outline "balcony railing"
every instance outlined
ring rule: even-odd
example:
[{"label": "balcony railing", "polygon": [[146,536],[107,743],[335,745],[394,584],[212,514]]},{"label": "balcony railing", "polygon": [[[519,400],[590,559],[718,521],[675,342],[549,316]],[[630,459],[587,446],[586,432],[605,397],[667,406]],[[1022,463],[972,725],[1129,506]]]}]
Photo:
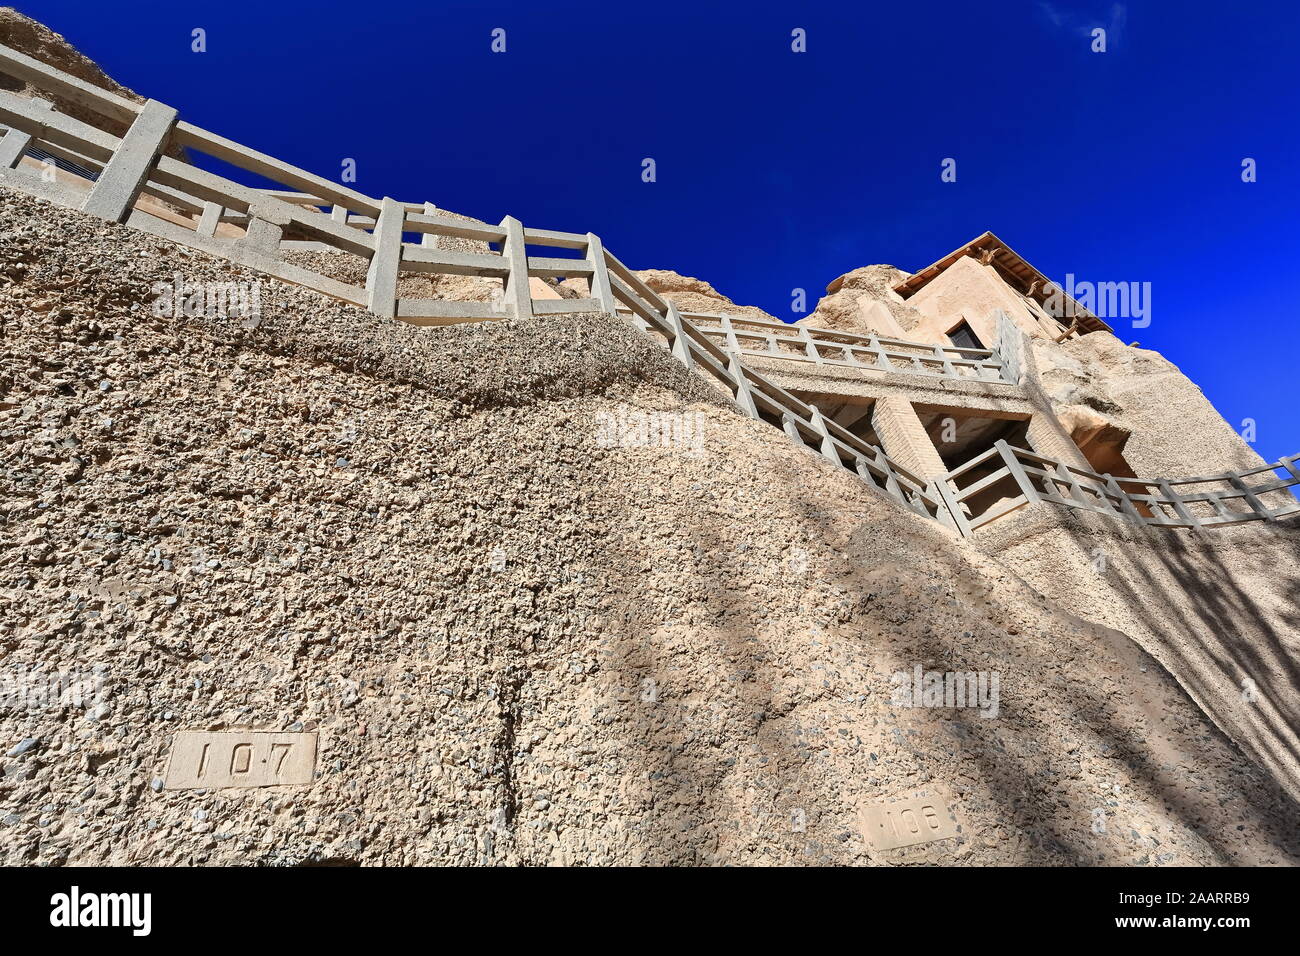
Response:
[{"label": "balcony railing", "polygon": [[723,313],[681,312],[682,316],[731,353],[765,359],[787,360],[875,373],[906,374],[990,383],[998,385],[1013,384],[997,351],[908,341],[874,335],[796,325]]},{"label": "balcony railing", "polygon": [[[1025,506],[1044,502],[1155,527],[1174,529],[1203,529],[1255,521],[1271,522],[1300,514],[1300,502],[1290,490],[1300,484],[1300,454],[1254,469],[1191,478],[1153,479],[1117,477],[1074,467],[999,440],[993,447],[945,475],[938,483],[962,532],[968,534]],[[977,515],[969,503],[980,499],[986,507]]]}]

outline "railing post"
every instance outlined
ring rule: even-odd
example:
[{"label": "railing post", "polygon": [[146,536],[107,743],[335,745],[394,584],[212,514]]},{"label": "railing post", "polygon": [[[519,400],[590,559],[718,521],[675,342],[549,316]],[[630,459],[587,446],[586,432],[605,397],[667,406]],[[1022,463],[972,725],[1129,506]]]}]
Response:
[{"label": "railing post", "polygon": [[[930,515],[924,503],[910,498],[904,490],[899,482],[889,459],[882,449],[876,447],[874,457],[874,461],[884,474],[885,491],[909,509],[927,517],[936,517]],[[870,480],[864,462],[859,458],[857,469],[861,476]],[[929,494],[929,485],[925,492]],[[953,522],[946,522],[951,526]],[[940,514],[939,520],[943,521]]]},{"label": "railing post", "polygon": [[720,325],[726,336],[727,350],[738,355],[741,351],[741,347],[730,318],[727,313],[720,313]]},{"label": "railing post", "polygon": [[[17,168],[33,138],[30,134],[11,127],[0,141],[0,170]],[[36,98],[31,100],[32,108],[48,111],[53,109],[53,103],[43,99]]]},{"label": "railing post", "polygon": [[744,369],[738,356],[733,354],[730,358],[728,365],[728,369],[734,380],[736,389],[734,397],[737,405],[748,417],[755,419],[760,418]]},{"label": "railing post", "polygon": [[12,127],[8,128],[0,142],[0,170],[13,169],[19,164],[32,140],[31,135]]},{"label": "railing post", "polygon": [[1254,513],[1261,519],[1270,522],[1275,521],[1274,517],[1260,499],[1254,494],[1246,483],[1239,475],[1232,473],[1227,476],[1230,483],[1241,492]]},{"label": "railing post", "polygon": [[998,450],[1001,457],[1018,486],[1021,492],[1029,503],[1033,504],[1041,501],[1040,495],[1028,476],[1014,451],[1004,439],[995,441],[995,446]]},{"label": "railing post", "polygon": [[1147,524],[1146,519],[1137,508],[1127,493],[1110,473],[1104,473],[1103,477],[1108,491],[1119,499],[1121,509],[1127,516],[1141,524]]},{"label": "railing post", "polygon": [[931,482],[932,494],[939,499],[940,512],[946,511],[950,517],[950,524],[964,537],[970,537],[973,533],[961,502],[957,500],[955,492],[950,483],[946,477],[938,477]]},{"label": "railing post", "polygon": [[204,202],[203,211],[196,226],[196,234],[203,236],[214,237],[221,218],[225,208],[220,204],[212,202]]},{"label": "railing post", "polygon": [[841,464],[840,456],[823,417],[816,404],[809,404],[812,411],[811,424],[821,437],[820,450],[821,454],[837,464]]},{"label": "railing post", "polygon": [[801,445],[807,445],[796,424],[793,416],[787,412],[783,412],[781,417],[782,429],[790,439]]},{"label": "railing post", "polygon": [[884,370],[893,370],[893,366],[879,340],[879,336],[873,332],[869,336],[870,347],[875,353],[878,367]]},{"label": "railing post", "polygon": [[603,244],[599,237],[589,232],[588,237],[587,258],[593,270],[589,282],[590,295],[598,301],[603,311],[616,315],[617,305],[610,282]]},{"label": "railing post", "polygon": [[673,333],[673,340],[671,344],[671,353],[689,370],[693,370],[695,365],[690,346],[690,342],[686,334],[683,321],[674,303],[669,300],[667,308],[667,319]]},{"label": "railing post", "polygon": [[806,353],[809,357],[818,364],[823,364],[824,361],[817,348],[808,327],[800,327],[800,334],[803,341]]},{"label": "railing post", "polygon": [[882,449],[876,448],[874,460],[884,473],[885,487],[887,493],[904,503],[908,503],[900,485],[887,457]]},{"label": "railing post", "polygon": [[505,291],[504,300],[509,311],[517,318],[533,318],[527,262],[527,255],[522,224],[519,220],[511,216],[506,216],[499,225],[506,233],[501,255],[508,261],[509,274],[505,281]]},{"label": "railing post", "polygon": [[1180,495],[1175,492],[1167,480],[1159,480],[1157,483],[1162,493],[1168,500],[1181,520],[1189,524],[1195,529],[1200,527],[1199,521],[1186,506]]},{"label": "railing post", "polygon": [[1099,475],[1100,484],[1090,483],[1098,496],[1097,507],[1104,510],[1109,517],[1129,517],[1128,513],[1123,510],[1122,502],[1112,502],[1111,496],[1122,497],[1118,491],[1117,486],[1113,487],[1113,479],[1108,475]]},{"label": "railing post", "polygon": [[1233,518],[1234,514],[1229,508],[1228,510],[1217,492],[1209,492],[1209,502],[1215,510],[1216,516]]},{"label": "railing post", "polygon": [[177,110],[153,100],[147,100],[93,186],[82,207],[82,211],[110,221],[125,223],[140,192],[164,147],[177,119]]},{"label": "railing post", "polygon": [[1300,480],[1300,467],[1297,466],[1297,461],[1300,461],[1300,456],[1293,456],[1280,459],[1279,463],[1282,467],[1286,468],[1291,475],[1298,480]]},{"label": "railing post", "polygon": [[251,205],[248,211],[249,220],[246,229],[246,233],[242,241],[245,246],[272,258],[279,258],[279,244],[283,236],[284,227],[290,223],[290,216],[277,202],[268,201],[261,204]]},{"label": "railing post", "polygon": [[394,318],[396,314],[397,286],[400,269],[402,235],[405,218],[405,207],[390,197],[384,197],[381,203],[381,210],[373,231],[374,249],[367,275],[366,285],[368,307],[371,312],[386,318]]},{"label": "railing post", "polygon": [[330,217],[332,221],[347,225],[349,212],[345,206],[335,204],[331,208]]},{"label": "railing post", "polygon": [[[439,238],[435,233],[421,233],[420,245],[424,248],[429,248],[436,247]],[[433,215],[437,213],[437,209],[436,205],[426,201],[423,206],[423,213],[426,215]]]},{"label": "railing post", "polygon": [[947,354],[941,345],[936,344],[934,347],[936,358],[941,364],[943,369],[943,373],[952,377],[956,378],[957,374],[956,370]]},{"label": "railing post", "polygon": [[1085,505],[1089,504],[1082,487],[1069,468],[1064,462],[1057,462],[1055,469],[1065,483],[1069,485],[1070,489],[1070,498],[1077,501],[1081,504]]}]

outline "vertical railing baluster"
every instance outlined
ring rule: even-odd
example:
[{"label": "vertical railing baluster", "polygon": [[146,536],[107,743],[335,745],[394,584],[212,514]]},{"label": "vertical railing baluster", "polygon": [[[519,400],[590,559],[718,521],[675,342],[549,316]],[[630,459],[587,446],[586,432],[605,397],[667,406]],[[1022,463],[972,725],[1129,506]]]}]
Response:
[{"label": "vertical railing baluster", "polygon": [[220,204],[212,202],[205,202],[195,230],[197,234],[203,236],[214,237],[225,208]]},{"label": "vertical railing baluster", "polygon": [[605,252],[600,238],[589,232],[587,236],[587,260],[593,270],[589,282],[590,295],[598,301],[602,310],[611,314],[616,314],[617,305],[609,278]]},{"label": "vertical railing baluster", "polygon": [[400,268],[402,236],[405,219],[405,207],[390,197],[384,197],[381,202],[381,209],[373,232],[374,248],[367,274],[366,286],[368,308],[373,313],[389,319],[396,316],[397,287]]},{"label": "vertical railing baluster", "polygon": [[737,404],[748,417],[755,419],[760,418],[743,365],[741,363],[738,355],[732,354],[729,360],[728,369],[734,380],[736,390],[734,397]]},{"label": "vertical railing baluster", "polygon": [[794,441],[802,445],[806,444],[796,424],[793,416],[789,412],[784,412],[781,417],[783,431]]},{"label": "vertical railing baluster", "polygon": [[818,364],[823,364],[823,358],[819,352],[810,332],[807,327],[800,327],[800,336],[804,344],[805,351],[809,358]]},{"label": "vertical railing baluster", "polygon": [[885,491],[904,504],[908,503],[889,460],[883,450],[877,447],[875,452],[874,463],[884,472]]},{"label": "vertical railing baluster", "polygon": [[527,252],[522,223],[512,216],[507,216],[501,221],[500,226],[506,234],[502,247],[502,255],[507,261],[509,272],[505,280],[504,300],[508,312],[516,318],[533,318],[533,313],[527,261]]},{"label": "vertical railing baluster", "polygon": [[958,374],[947,353],[941,345],[935,344],[934,349],[936,358],[941,364],[943,374],[956,378]]},{"label": "vertical railing baluster", "polygon": [[694,368],[695,363],[691,350],[691,344],[686,332],[684,324],[674,302],[669,301],[667,307],[667,320],[672,330],[673,340],[671,344],[672,354],[689,370]]},{"label": "vertical railing baluster", "polygon": [[1110,473],[1104,473],[1103,478],[1109,492],[1118,499],[1121,511],[1134,520],[1141,524],[1151,523],[1137,508],[1128,493]]},{"label": "vertical railing baluster", "polygon": [[872,332],[869,338],[871,350],[875,352],[877,365],[882,369],[888,371],[893,370],[893,366],[884,349],[880,342],[878,334]]},{"label": "vertical railing baluster", "polygon": [[1187,507],[1181,496],[1174,491],[1169,481],[1160,479],[1157,483],[1163,495],[1173,507],[1180,519],[1188,524],[1193,528],[1199,528],[1200,524],[1198,519]]},{"label": "vertical railing baluster", "polygon": [[823,417],[817,405],[811,403],[810,407],[812,412],[811,423],[821,437],[820,450],[822,455],[838,464],[842,463],[838,451]]},{"label": "vertical railing baluster", "polygon": [[734,354],[738,355],[742,350],[738,337],[735,332],[734,327],[729,315],[726,313],[721,313],[719,318],[721,327],[725,333],[727,345],[727,350]]},{"label": "vertical railing baluster", "polygon": [[[20,163],[27,149],[31,144],[34,137],[11,126],[0,141],[0,170],[16,168]],[[44,99],[33,98],[30,105],[35,109],[47,111],[53,110],[53,103]]]},{"label": "vertical railing baluster", "polygon": [[[427,232],[421,234],[420,245],[424,248],[437,248],[439,237],[437,234]],[[423,206],[423,213],[426,215],[435,215],[438,211],[436,205],[426,201]]]},{"label": "vertical railing baluster", "polygon": [[248,221],[245,235],[241,241],[243,246],[269,258],[278,258],[280,243],[283,237],[284,228],[290,224],[290,216],[282,203],[268,199],[250,205],[248,212]]},{"label": "vertical railing baluster", "polygon": [[177,120],[177,110],[154,100],[147,100],[92,187],[82,206],[83,212],[114,222],[125,222],[167,141]]},{"label": "vertical railing baluster", "polygon": [[1235,473],[1231,473],[1227,477],[1230,484],[1240,491],[1252,510],[1259,519],[1272,522],[1276,520],[1268,508],[1254,493],[1241,477]]},{"label": "vertical railing baluster", "polygon": [[1029,478],[1015,452],[1006,441],[1000,439],[995,442],[995,446],[998,450],[999,454],[1022,494],[1030,504],[1041,502],[1040,495]]},{"label": "vertical railing baluster", "polygon": [[1070,499],[1077,501],[1082,505],[1089,505],[1083,488],[1067,464],[1058,461],[1055,469],[1062,479],[1070,488]]}]

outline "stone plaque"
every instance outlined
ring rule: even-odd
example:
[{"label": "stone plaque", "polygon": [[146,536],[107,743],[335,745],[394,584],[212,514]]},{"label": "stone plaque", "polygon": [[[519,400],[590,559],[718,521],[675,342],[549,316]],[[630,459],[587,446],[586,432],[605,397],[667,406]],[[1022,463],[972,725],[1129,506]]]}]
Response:
[{"label": "stone plaque", "polygon": [[255,787],[312,783],[317,747],[317,733],[235,732],[179,732],[174,735],[171,754],[164,782],[165,789]]},{"label": "stone plaque", "polygon": [[964,824],[951,808],[948,801],[934,791],[925,791],[920,795],[880,800],[864,805],[859,813],[863,835],[875,850],[888,850],[959,836],[958,828]]}]

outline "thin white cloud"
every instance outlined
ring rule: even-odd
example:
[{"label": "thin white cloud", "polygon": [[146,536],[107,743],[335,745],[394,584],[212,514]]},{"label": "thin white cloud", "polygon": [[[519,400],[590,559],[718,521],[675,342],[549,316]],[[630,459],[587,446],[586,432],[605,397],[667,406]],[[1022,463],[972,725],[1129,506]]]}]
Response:
[{"label": "thin white cloud", "polygon": [[1105,14],[1092,14],[1063,9],[1058,5],[1047,0],[1042,0],[1038,5],[1040,13],[1051,28],[1080,36],[1091,36],[1093,30],[1100,26],[1106,30],[1108,42],[1115,43],[1121,39],[1127,22],[1127,6],[1122,3],[1113,3]]}]

